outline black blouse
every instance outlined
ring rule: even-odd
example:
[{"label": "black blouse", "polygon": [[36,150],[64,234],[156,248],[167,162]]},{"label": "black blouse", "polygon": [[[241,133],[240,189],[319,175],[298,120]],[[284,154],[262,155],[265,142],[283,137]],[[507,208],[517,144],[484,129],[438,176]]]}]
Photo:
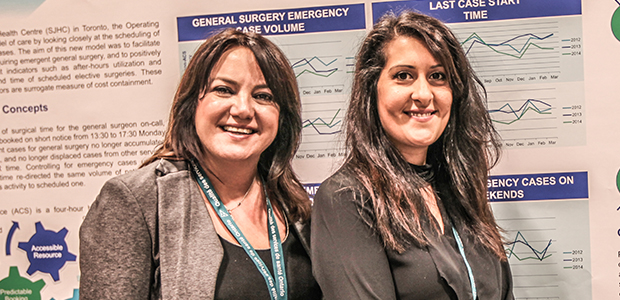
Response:
[{"label": "black blouse", "polygon": [[[219,236],[224,250],[224,256],[218,274],[214,299],[225,300],[237,299],[241,300],[248,299],[270,299],[269,291],[266,282],[254,263],[242,247],[231,243]],[[294,233],[293,229],[289,228],[289,233],[282,244],[285,260],[285,270],[287,274],[288,292],[288,299],[292,300],[315,299],[321,299],[321,292],[312,274],[310,259],[302,245]],[[273,277],[273,267],[270,249],[257,249],[256,252],[266,265]]]},{"label": "black blouse", "polygon": [[[411,246],[401,254],[385,248],[380,237],[364,220],[372,220],[373,212],[368,204],[362,206],[362,201],[368,201],[355,195],[354,189],[362,188],[354,178],[341,169],[322,184],[315,197],[313,210],[311,235],[313,266],[316,278],[326,299],[409,299],[413,300],[454,299],[473,299],[467,269],[452,233],[452,224],[439,199],[438,203],[444,222],[444,234],[430,235],[430,245],[426,247]],[[479,300],[513,299],[511,274],[508,263],[500,261],[497,257],[481,245],[475,242],[475,237],[459,232],[464,247],[467,259],[473,271]],[[434,177],[429,167],[414,167],[417,173],[426,180],[432,182]],[[437,192],[441,199],[448,194],[439,187]],[[427,222],[425,232],[433,232]]]}]

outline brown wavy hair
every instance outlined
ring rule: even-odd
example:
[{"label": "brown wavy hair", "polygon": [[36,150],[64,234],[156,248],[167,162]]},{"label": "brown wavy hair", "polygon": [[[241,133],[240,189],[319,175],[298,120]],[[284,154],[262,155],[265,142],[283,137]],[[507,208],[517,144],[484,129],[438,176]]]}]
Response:
[{"label": "brown wavy hair", "polygon": [[374,212],[373,220],[366,220],[380,235],[386,248],[401,252],[410,244],[427,245],[429,233],[422,230],[422,224],[429,222],[431,216],[420,189],[428,184],[412,168],[388,138],[380,122],[377,107],[377,82],[387,59],[385,50],[390,41],[400,36],[417,38],[425,43],[434,57],[445,67],[452,92],[453,100],[449,122],[439,139],[428,148],[427,163],[432,165],[437,184],[447,189],[451,197],[440,197],[451,220],[460,231],[467,231],[473,234],[479,242],[502,259],[506,259],[499,228],[493,216],[487,197],[487,182],[489,169],[497,163],[501,149],[498,135],[493,126],[486,108],[486,91],[472,69],[459,42],[450,30],[441,22],[434,18],[411,11],[406,11],[397,16],[391,13],[384,16],[376,23],[365,39],[358,53],[352,92],[346,119],[346,134],[347,156],[343,168],[355,176],[363,187],[361,194],[367,196]]},{"label": "brown wavy hair", "polygon": [[239,45],[252,51],[269,87],[273,94],[274,101],[279,107],[279,122],[277,135],[272,143],[261,155],[258,165],[258,172],[265,182],[270,198],[285,201],[291,220],[308,219],[310,211],[310,202],[307,194],[291,168],[291,160],[299,145],[302,127],[301,114],[301,106],[296,78],[287,58],[277,46],[261,35],[253,33],[244,33],[231,28],[218,33],[208,38],[196,51],[190,61],[182,77],[174,98],[164,139],[163,144],[156,149],[153,155],[144,162],[143,166],[161,158],[190,160],[204,157],[205,149],[196,132],[195,123],[196,110],[201,93],[210,83],[210,74],[224,52]]}]

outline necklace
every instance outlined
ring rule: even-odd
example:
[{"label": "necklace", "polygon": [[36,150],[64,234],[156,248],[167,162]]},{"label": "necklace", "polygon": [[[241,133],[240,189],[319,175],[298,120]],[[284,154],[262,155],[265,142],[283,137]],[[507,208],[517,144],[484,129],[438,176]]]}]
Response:
[{"label": "necklace", "polygon": [[243,203],[250,191],[254,183],[256,176],[255,176],[248,189],[243,197],[234,207],[229,209],[228,207],[224,206],[230,214],[231,212],[237,208]]},{"label": "necklace", "polygon": [[208,201],[216,212],[216,214],[220,220],[243,248],[264,278],[268,288],[271,300],[288,300],[288,289],[287,278],[285,268],[285,262],[282,244],[275,215],[263,181],[261,180],[266,203],[268,219],[267,225],[269,229],[270,250],[271,254],[274,273],[279,276],[274,277],[256,251],[248,241],[222,203],[218,195],[212,188],[208,177],[204,175],[202,168],[192,161],[190,161],[194,177]]}]

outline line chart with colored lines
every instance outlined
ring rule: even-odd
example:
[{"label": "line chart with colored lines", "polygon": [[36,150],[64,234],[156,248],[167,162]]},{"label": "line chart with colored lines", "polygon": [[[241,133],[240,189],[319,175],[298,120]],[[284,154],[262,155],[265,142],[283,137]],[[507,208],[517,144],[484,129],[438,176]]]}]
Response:
[{"label": "line chart with colored lines", "polygon": [[447,25],[455,32],[476,74],[484,84],[487,92],[487,109],[496,129],[500,134],[505,148],[577,146],[586,144],[585,105],[582,36],[582,19],[580,15],[560,16],[464,23],[451,23]]},{"label": "line chart with colored lines", "polygon": [[540,100],[534,99],[527,99],[521,106],[516,109],[509,103],[504,104],[498,109],[492,109],[488,110],[491,117],[494,122],[506,125],[512,124],[524,118],[527,112],[532,112],[532,114],[541,115],[551,115],[552,106],[550,104]]},{"label": "line chart with colored lines", "polygon": [[298,153],[313,152],[321,152],[317,157],[334,157],[341,153],[342,124],[346,109],[343,102],[334,102],[328,99],[317,98],[313,97],[312,101],[306,101],[302,115],[302,141]]},{"label": "line chart with colored lines", "polygon": [[277,36],[269,36],[271,40],[280,47],[287,56],[296,76],[302,97],[349,94],[351,78],[354,65],[354,57],[357,45],[364,35],[365,31],[348,31],[350,32],[322,33],[303,35]]},{"label": "line chart with colored lines", "polygon": [[332,65],[339,59],[338,57],[334,58],[327,58],[327,62],[316,56],[309,59],[304,58],[292,63],[292,67],[296,74],[296,79],[305,74],[310,74],[315,76],[324,77],[329,77],[340,69]]},{"label": "line chart with colored lines", "polygon": [[268,36],[287,56],[297,78],[302,104],[302,140],[296,156],[297,159],[331,158],[336,159],[343,155],[342,146],[342,124],[347,108],[347,103],[350,93],[355,60],[354,56],[360,42],[365,35],[364,29],[355,31],[318,33],[303,35],[277,36]]},{"label": "line chart with colored lines", "polygon": [[548,299],[581,300],[591,299],[591,282],[589,278],[591,271],[589,236],[588,200],[537,200],[533,201],[503,202],[492,202],[493,211],[499,225],[504,231],[505,248],[507,257],[510,264],[513,277],[514,294],[516,299]]},{"label": "line chart with colored lines", "polygon": [[331,135],[339,133],[340,129],[334,127],[338,126],[342,122],[341,118],[337,120],[336,119],[340,114],[342,109],[338,109],[332,118],[327,122],[320,117],[318,117],[313,120],[307,119],[303,121],[302,126],[304,128],[311,128],[315,130],[317,134],[322,135]]},{"label": "line chart with colored lines", "polygon": [[554,83],[513,86],[492,86],[487,89],[488,100],[487,105],[487,110],[496,129],[500,134],[505,148],[545,147],[581,145],[586,144],[585,107],[583,85],[558,82]]},{"label": "line chart with colored lines", "polygon": [[541,50],[554,50],[554,46],[545,47],[540,45],[546,40],[550,39],[554,34],[554,32],[542,37],[529,33],[516,36],[500,43],[486,43],[477,33],[473,33],[461,43],[465,50],[466,55],[470,53],[476,44],[488,47],[496,53],[505,55],[520,59],[521,59],[530,48],[537,48]]},{"label": "line chart with colored lines", "polygon": [[477,74],[486,85],[496,85],[577,81],[583,81],[583,65],[581,16],[564,16],[548,18],[535,18],[523,20],[506,20],[486,22],[448,24],[459,39]]},{"label": "line chart with colored lines", "polygon": [[531,244],[527,240],[520,231],[518,231],[513,241],[509,242],[506,248],[506,252],[508,259],[514,258],[519,261],[530,260],[535,260],[542,261],[552,256],[554,254],[549,251],[552,242],[551,238],[544,247],[540,250],[536,248]]}]

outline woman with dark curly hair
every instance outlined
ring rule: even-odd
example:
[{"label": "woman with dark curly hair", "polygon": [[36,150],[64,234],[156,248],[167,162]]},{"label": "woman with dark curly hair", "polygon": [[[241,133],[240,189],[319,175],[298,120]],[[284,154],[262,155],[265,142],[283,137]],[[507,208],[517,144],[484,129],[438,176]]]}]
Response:
[{"label": "woman with dark curly hair", "polygon": [[472,69],[459,42],[444,24],[433,18],[413,12],[405,12],[397,16],[390,14],[380,19],[365,39],[358,54],[352,93],[346,120],[347,157],[342,167],[322,184],[315,197],[312,219],[312,253],[314,274],[327,299],[513,299],[511,275],[499,229],[494,219],[487,197],[487,179],[490,168],[497,162],[500,149],[499,139],[485,107],[485,91]]},{"label": "woman with dark curly hair", "polygon": [[286,57],[275,45],[262,36],[229,29],[210,37],[194,54],[182,78],[173,102],[168,127],[163,144],[137,171],[111,179],[105,184],[83,223],[80,232],[80,299],[320,299],[321,293],[312,275],[308,245],[309,235],[307,222],[310,212],[310,200],[292,170],[291,161],[299,143],[301,128],[300,103],[295,75]]}]

